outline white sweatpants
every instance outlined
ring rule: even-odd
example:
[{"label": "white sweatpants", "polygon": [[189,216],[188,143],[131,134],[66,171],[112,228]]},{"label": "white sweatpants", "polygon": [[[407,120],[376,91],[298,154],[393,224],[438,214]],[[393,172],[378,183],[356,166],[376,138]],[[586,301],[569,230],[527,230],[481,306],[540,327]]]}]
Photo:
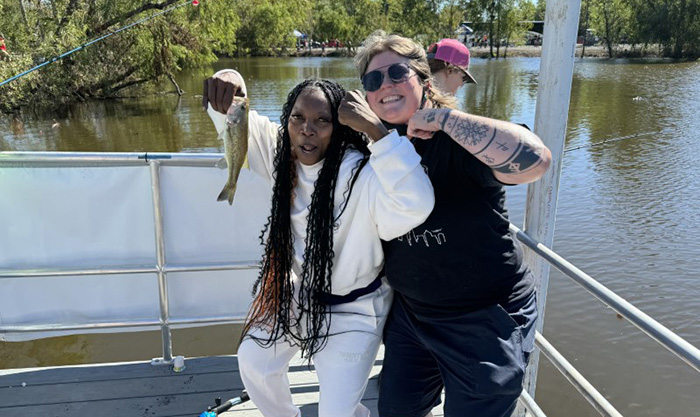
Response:
[{"label": "white sweatpants", "polygon": [[[318,417],[369,417],[369,410],[360,403],[366,387],[368,378],[382,340],[382,332],[394,293],[385,281],[380,288],[349,303],[331,306],[331,326],[326,346],[312,357],[319,381],[320,396],[318,410]],[[250,398],[265,417],[294,417],[300,415],[300,409],[293,404],[288,377],[289,362],[299,349],[283,339],[265,349],[250,338],[245,338],[238,350],[238,358],[240,374]],[[251,332],[252,337],[264,338],[268,335],[262,330],[256,329]]]}]

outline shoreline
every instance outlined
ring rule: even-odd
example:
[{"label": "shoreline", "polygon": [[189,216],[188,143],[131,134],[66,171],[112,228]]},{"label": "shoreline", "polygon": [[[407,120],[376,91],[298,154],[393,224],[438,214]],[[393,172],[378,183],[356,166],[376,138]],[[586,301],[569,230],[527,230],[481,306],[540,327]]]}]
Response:
[{"label": "shoreline", "polygon": [[[352,57],[355,53],[349,51],[348,48],[314,48],[299,51],[291,50],[284,51],[282,50],[277,50],[268,56],[308,57]],[[634,48],[630,45],[616,45],[614,48],[614,55],[611,59],[626,58],[659,59],[665,58],[659,53],[658,48],[649,47],[643,52],[639,48]],[[524,46],[517,46],[501,47],[499,58],[503,58],[503,54],[506,53],[506,58],[511,57],[540,57],[542,53],[542,46],[522,45]],[[609,58],[607,47],[603,45],[592,45],[585,48],[585,58]],[[488,47],[469,47],[471,56],[477,58],[490,59],[490,48]],[[583,47],[577,44],[575,50],[575,58],[581,58]],[[494,48],[494,55],[496,52],[496,48]]]}]

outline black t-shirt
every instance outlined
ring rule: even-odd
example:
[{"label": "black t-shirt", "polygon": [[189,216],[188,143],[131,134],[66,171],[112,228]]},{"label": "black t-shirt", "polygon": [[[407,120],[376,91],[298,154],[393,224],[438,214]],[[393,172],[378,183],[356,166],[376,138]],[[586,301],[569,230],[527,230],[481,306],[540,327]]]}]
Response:
[{"label": "black t-shirt", "polygon": [[[384,243],[386,277],[392,287],[401,294],[412,308],[426,314],[443,314],[479,309],[496,303],[505,304],[529,294],[533,285],[531,275],[523,263],[521,246],[509,230],[503,185],[494,177],[492,170],[459,145],[441,130],[430,140],[412,139],[434,187],[436,201],[434,210],[425,222],[405,235]],[[400,132],[405,133],[405,128],[398,127]]]}]

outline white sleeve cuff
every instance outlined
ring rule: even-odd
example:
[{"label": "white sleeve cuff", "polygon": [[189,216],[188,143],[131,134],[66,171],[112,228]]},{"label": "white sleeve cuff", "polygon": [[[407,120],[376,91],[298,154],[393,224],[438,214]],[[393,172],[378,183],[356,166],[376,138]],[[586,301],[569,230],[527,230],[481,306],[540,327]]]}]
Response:
[{"label": "white sleeve cuff", "polygon": [[398,146],[401,141],[401,137],[395,129],[392,129],[386,136],[379,140],[372,142],[371,140],[367,147],[374,156],[378,156],[383,154]]},{"label": "white sleeve cuff", "polygon": [[237,71],[233,69],[223,69],[219,71],[218,71],[213,75],[214,77],[221,74],[228,72],[232,72],[236,74],[240,78],[241,82],[240,88],[244,95],[247,97],[247,90],[243,76]]}]

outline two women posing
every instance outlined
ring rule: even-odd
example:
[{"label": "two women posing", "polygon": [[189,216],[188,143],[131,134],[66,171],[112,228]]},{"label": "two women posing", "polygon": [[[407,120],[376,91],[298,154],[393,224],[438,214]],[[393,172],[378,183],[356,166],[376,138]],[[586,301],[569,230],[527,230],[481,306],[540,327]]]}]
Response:
[{"label": "two women posing", "polygon": [[[248,156],[252,170],[269,179],[273,189],[272,209],[263,239],[265,252],[255,298],[238,354],[242,379],[257,407],[268,417],[292,417],[300,414],[292,402],[286,373],[290,359],[299,350],[315,363],[320,385],[319,416],[369,416],[368,410],[359,404],[383,334],[386,350],[378,404],[381,417],[426,416],[440,401],[440,394],[445,387],[445,416],[509,416],[520,392],[525,363],[534,343],[534,281],[522,261],[521,249],[509,232],[502,185],[535,181],[549,166],[549,152],[536,135],[517,125],[464,113],[449,107],[451,100],[432,87],[425,51],[410,39],[378,32],[366,40],[355,59],[366,94],[344,92],[338,84],[322,80],[305,80],[289,94],[279,126],[251,111]],[[227,69],[206,80],[204,102],[219,131],[223,128],[224,114],[235,95],[245,95],[245,84],[237,72]],[[394,305],[387,280],[396,291]]]}]

